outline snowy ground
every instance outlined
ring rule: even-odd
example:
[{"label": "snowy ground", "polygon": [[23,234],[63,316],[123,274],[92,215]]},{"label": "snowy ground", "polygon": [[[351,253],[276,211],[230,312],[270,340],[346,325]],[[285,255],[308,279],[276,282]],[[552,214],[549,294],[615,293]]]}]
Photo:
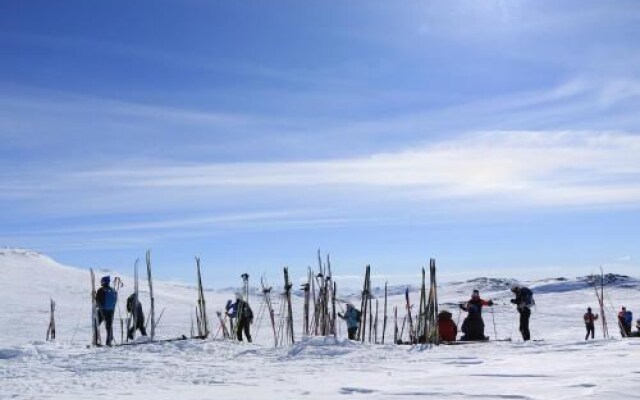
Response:
[{"label": "snowy ground", "polygon": [[[494,282],[467,282],[443,285],[440,289],[441,307],[466,299],[472,287],[479,287],[485,297],[496,299],[495,315],[485,310],[486,334],[514,341],[427,348],[389,345],[364,345],[339,338],[299,338],[295,345],[274,349],[266,321],[262,321],[254,344],[215,340],[170,342],[110,348],[89,348],[89,275],[86,271],[60,265],[45,256],[23,251],[0,250],[0,303],[5,311],[0,314],[0,398],[43,399],[133,398],[174,399],[233,399],[422,398],[445,399],[621,399],[636,398],[640,388],[640,339],[623,339],[611,328],[614,339],[583,342],[584,328],[580,318],[587,305],[595,306],[593,290],[575,281],[553,281],[530,283],[536,294],[537,306],[531,321],[533,338],[541,341],[524,343],[519,340],[513,308],[508,304],[509,292]],[[181,285],[157,282],[155,286],[157,307],[166,309],[158,330],[159,336],[169,338],[190,332],[189,312],[195,301],[195,290]],[[623,304],[639,312],[640,294],[635,280],[608,289],[608,319],[613,320],[613,308]],[[42,343],[47,325],[49,295],[55,295],[58,306],[58,339],[56,343]],[[232,293],[207,291],[210,313],[222,307]],[[392,296],[392,304],[402,304],[402,296]],[[252,301],[256,313],[261,301],[255,296]],[[295,310],[300,311],[300,299],[296,299]],[[414,292],[411,296],[416,303],[419,296]]]}]

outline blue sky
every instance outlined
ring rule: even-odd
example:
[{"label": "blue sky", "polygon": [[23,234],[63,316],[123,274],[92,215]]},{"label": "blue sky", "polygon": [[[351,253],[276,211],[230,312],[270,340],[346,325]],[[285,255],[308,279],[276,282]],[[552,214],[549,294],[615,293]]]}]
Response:
[{"label": "blue sky", "polygon": [[288,265],[297,278],[314,262],[317,248],[330,252],[344,286],[357,283],[366,263],[372,265],[377,281],[408,282],[435,256],[445,277],[508,276],[519,278],[588,274],[602,265],[608,270],[634,274],[639,266],[640,205],[640,4],[635,1],[450,1],[250,2],[192,1],[151,1],[132,2],[40,1],[6,1],[0,11],[0,244],[40,250],[67,264],[127,270],[150,247],[159,278],[193,280],[193,255],[201,256],[208,284],[219,287],[237,283],[242,271],[279,280],[281,266]]}]

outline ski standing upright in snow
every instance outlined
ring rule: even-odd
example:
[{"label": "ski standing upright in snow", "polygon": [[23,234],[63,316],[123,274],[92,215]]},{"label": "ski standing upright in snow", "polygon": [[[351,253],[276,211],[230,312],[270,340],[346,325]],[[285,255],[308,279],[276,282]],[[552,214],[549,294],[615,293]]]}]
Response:
[{"label": "ski standing upright in snow", "polygon": [[55,308],[56,304],[54,300],[50,297],[50,319],[49,324],[46,335],[46,341],[54,341],[56,337],[55,316]]},{"label": "ski standing upright in snow", "polygon": [[209,325],[206,307],[206,304],[202,282],[200,257],[195,257],[196,262],[197,274],[197,288],[198,294],[197,305],[196,309],[198,325],[197,324],[198,336],[199,338],[206,339],[209,335]]},{"label": "ski standing upright in snow", "polygon": [[92,325],[92,346],[99,346],[101,343],[99,327],[98,316],[98,309],[97,305],[96,296],[95,275],[93,270],[91,267],[90,271],[91,283],[92,313],[91,311]]},{"label": "ski standing upright in snow", "polygon": [[150,339],[152,342],[155,338],[155,330],[156,326],[155,315],[155,304],[153,290],[153,285],[151,269],[151,254],[150,250],[147,250],[146,257],[146,262],[148,283],[149,287],[150,307],[150,311],[148,321],[150,324]]}]

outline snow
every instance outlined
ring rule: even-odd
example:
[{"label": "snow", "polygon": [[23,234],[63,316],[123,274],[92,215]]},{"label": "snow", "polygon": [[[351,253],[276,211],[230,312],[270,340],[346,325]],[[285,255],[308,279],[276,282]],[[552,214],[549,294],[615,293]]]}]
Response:
[{"label": "snow", "polygon": [[[634,399],[640,389],[639,374],[640,339],[620,339],[615,324],[614,310],[623,305],[638,312],[639,287],[635,279],[620,279],[607,288],[607,316],[613,338],[584,341],[584,326],[581,319],[587,305],[597,310],[593,289],[581,279],[546,280],[526,283],[534,290],[537,305],[531,319],[533,342],[521,342],[507,284],[513,279],[479,278],[471,281],[442,284],[439,288],[441,307],[450,309],[457,321],[460,312],[450,306],[467,298],[473,288],[480,289],[483,297],[497,301],[492,314],[489,308],[483,312],[487,335],[513,339],[506,341],[435,347],[362,344],[345,339],[346,328],[341,326],[338,338],[300,337],[302,300],[294,297],[297,344],[274,349],[267,317],[253,325],[255,344],[216,339],[172,341],[110,348],[86,347],[90,342],[90,312],[89,273],[85,270],[61,265],[47,256],[24,250],[0,249],[0,301],[4,310],[0,315],[0,398],[37,399],[91,399],[99,397],[149,399],[316,399],[349,398],[391,399],[400,398],[469,399]],[[196,296],[194,287],[177,283],[153,282],[158,312],[164,308],[165,313],[158,328],[158,338],[173,338],[189,333]],[[222,307],[237,288],[207,290],[205,294],[214,332],[219,328],[214,312]],[[48,317],[50,295],[57,301],[57,342],[44,342]],[[403,293],[398,287],[390,299],[392,305],[403,306]],[[261,298],[252,296],[250,300],[258,320]],[[130,293],[131,279],[123,277],[122,297]],[[145,291],[142,296],[143,306],[149,306]],[[419,293],[412,291],[412,301],[417,302]],[[596,325],[596,335],[601,338],[601,325]],[[342,295],[358,304],[356,296]],[[388,329],[387,344],[391,341],[392,329]],[[146,289],[146,282],[141,280],[140,287]]]}]

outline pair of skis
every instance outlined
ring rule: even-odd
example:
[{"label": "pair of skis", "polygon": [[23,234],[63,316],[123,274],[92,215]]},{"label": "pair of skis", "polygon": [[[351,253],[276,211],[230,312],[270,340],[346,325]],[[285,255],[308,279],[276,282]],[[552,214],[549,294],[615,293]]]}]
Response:
[{"label": "pair of skis", "polygon": [[46,341],[54,341],[56,337],[55,316],[55,308],[56,304],[54,300],[50,298],[50,320],[46,335]]},{"label": "pair of skis", "polygon": [[361,302],[361,308],[360,321],[356,338],[364,343],[365,339],[367,318],[367,308],[370,308],[371,300],[371,291],[370,274],[370,265],[367,265],[365,271],[365,276],[362,293]]},{"label": "pair of skis", "polygon": [[277,347],[278,345],[278,336],[276,326],[275,315],[271,299],[271,295],[272,287],[268,286],[264,277],[261,277],[261,286],[264,300],[263,300],[266,306],[266,311],[269,313],[270,321],[274,337],[274,346]]},{"label": "pair of skis", "polygon": [[[439,340],[438,319],[437,320],[438,310],[436,271],[435,259],[430,259],[429,271],[430,273],[429,279],[430,285],[428,295],[426,289],[426,273],[424,267],[422,270],[421,293],[418,315],[418,324],[417,329],[410,339],[412,342],[421,343],[438,344]],[[407,303],[408,301],[408,288],[407,290]],[[410,329],[412,329],[411,322]],[[409,312],[409,318],[411,317]]]},{"label": "pair of skis", "polygon": [[[605,279],[604,272],[601,266],[600,283],[599,288],[595,279],[593,285],[598,302],[599,306],[603,332],[603,337],[608,338],[609,336],[604,305],[604,293]],[[620,327],[621,332],[626,332],[623,326]],[[622,325],[619,320],[617,324]]]},{"label": "pair of skis", "polygon": [[[196,315],[198,338],[206,339],[210,333],[205,299],[201,273],[200,258],[196,257],[197,277],[197,287],[198,297],[196,307]],[[220,312],[218,317],[221,317]],[[228,331],[226,335],[228,337]]]}]

